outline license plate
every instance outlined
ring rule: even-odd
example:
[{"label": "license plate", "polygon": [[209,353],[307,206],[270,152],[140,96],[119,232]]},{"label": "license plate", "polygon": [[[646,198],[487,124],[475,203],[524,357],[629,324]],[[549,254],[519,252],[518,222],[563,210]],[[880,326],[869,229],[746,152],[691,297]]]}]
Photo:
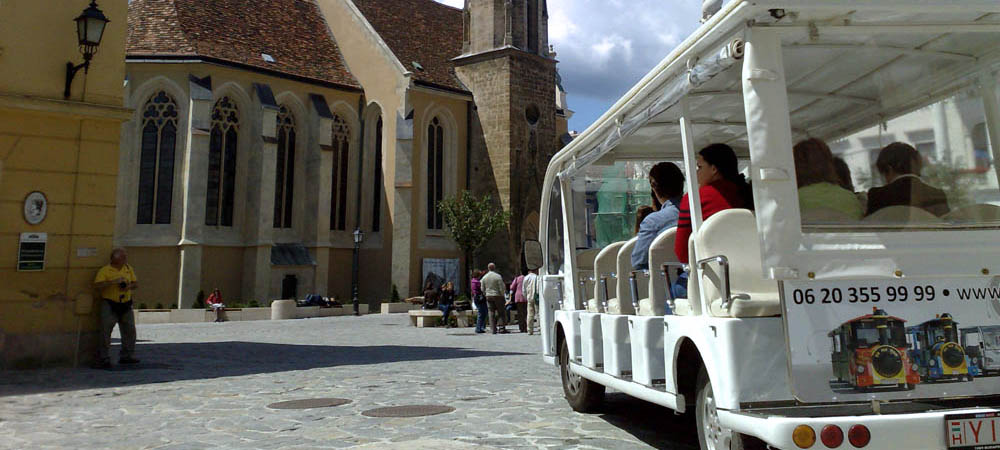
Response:
[{"label": "license plate", "polygon": [[968,449],[977,450],[1000,449],[1000,415],[996,412],[985,412],[954,415],[945,415],[946,442],[949,449]]}]

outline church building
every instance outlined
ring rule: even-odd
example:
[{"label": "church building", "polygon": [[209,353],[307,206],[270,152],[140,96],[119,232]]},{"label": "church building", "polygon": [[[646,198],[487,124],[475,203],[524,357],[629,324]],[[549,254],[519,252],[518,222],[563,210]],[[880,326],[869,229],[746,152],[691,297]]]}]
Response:
[{"label": "church building", "polygon": [[128,9],[125,106],[135,111],[122,128],[114,241],[128,249],[130,261],[143,285],[136,301],[150,307],[190,307],[201,292],[220,287],[226,300],[244,302],[303,297],[311,292],[350,301],[355,230],[361,230],[359,292],[362,302],[388,298],[394,285],[401,296],[416,295],[429,268],[451,267],[456,285],[465,282],[463,254],[447,235],[437,203],[464,190],[489,195],[512,216],[509,229],[497,235],[476,264],[496,261],[507,279],[520,269],[521,241],[537,237],[540,184],[549,160],[561,144],[569,115],[547,39],[547,14],[545,0],[467,0],[463,10],[428,0],[131,0]]}]

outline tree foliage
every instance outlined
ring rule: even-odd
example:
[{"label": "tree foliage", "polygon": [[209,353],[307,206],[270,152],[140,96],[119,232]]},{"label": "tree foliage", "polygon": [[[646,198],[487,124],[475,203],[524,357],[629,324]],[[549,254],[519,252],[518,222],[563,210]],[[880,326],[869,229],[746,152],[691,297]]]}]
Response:
[{"label": "tree foliage", "polygon": [[498,232],[506,227],[510,218],[510,214],[495,206],[490,196],[486,195],[479,197],[468,191],[462,191],[455,196],[446,198],[438,204],[438,209],[442,214],[447,233],[464,252],[471,254],[475,254]]}]

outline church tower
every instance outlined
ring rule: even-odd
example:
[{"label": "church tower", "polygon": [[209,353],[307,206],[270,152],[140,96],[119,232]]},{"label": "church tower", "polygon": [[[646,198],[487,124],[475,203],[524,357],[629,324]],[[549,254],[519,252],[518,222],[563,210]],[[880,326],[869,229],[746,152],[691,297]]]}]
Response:
[{"label": "church tower", "polygon": [[477,266],[485,266],[487,260],[496,262],[506,276],[521,272],[521,244],[524,239],[538,239],[539,206],[543,179],[549,161],[558,149],[556,126],[556,61],[548,46],[548,16],[545,0],[465,0],[463,54],[454,60],[458,77],[473,94],[475,104],[470,131],[472,144],[470,148],[470,189],[478,194],[490,194],[504,210],[512,214],[507,235],[497,234],[478,259]]}]

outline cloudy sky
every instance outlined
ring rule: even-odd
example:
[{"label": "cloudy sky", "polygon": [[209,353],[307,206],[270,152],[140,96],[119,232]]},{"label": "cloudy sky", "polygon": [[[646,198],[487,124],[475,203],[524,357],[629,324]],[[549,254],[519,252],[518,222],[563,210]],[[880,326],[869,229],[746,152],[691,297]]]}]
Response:
[{"label": "cloudy sky", "polygon": [[[701,0],[548,0],[550,44],[554,44],[564,87],[568,93],[569,108],[576,112],[570,122],[570,130],[583,131],[699,25]],[[437,0],[456,7],[463,7],[464,0]]]}]

